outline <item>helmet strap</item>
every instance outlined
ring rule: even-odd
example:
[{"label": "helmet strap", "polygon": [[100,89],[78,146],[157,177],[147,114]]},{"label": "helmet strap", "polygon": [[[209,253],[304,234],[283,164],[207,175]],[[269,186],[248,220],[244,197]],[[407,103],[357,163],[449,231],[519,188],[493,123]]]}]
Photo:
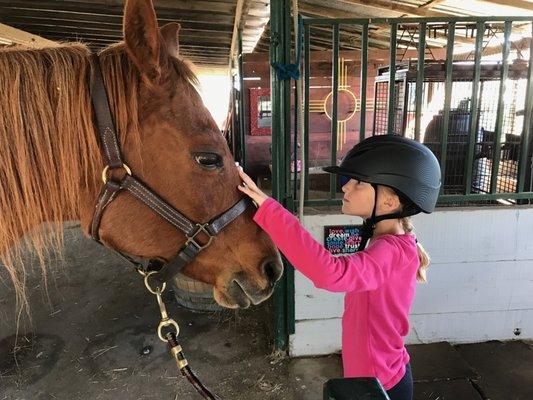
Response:
[{"label": "helmet strap", "polygon": [[377,189],[377,185],[372,183],[372,186],[374,190],[374,203],[371,217],[367,219],[363,222],[362,229],[362,233],[361,242],[358,248],[358,251],[364,250],[369,240],[372,236],[376,225],[376,217],[377,197],[378,193]]}]

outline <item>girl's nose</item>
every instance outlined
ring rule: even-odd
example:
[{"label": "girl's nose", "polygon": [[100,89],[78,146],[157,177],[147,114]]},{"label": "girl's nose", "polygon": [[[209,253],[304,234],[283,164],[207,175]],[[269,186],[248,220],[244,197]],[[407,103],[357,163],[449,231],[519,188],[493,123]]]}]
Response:
[{"label": "girl's nose", "polygon": [[343,185],[341,189],[343,193],[347,193],[348,192],[348,188],[349,182],[347,183],[344,185]]}]

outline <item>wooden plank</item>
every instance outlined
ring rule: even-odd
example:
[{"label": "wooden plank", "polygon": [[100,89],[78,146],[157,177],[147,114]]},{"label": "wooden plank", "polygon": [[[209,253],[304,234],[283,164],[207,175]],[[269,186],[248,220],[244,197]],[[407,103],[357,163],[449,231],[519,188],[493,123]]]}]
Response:
[{"label": "wooden plank", "polygon": [[[519,310],[437,314],[422,315],[410,314],[410,332],[405,341],[407,345],[425,343],[433,343],[447,341],[453,343],[468,343],[492,340],[512,340],[516,339],[514,332],[515,327],[520,327],[528,334],[520,336],[522,340],[533,339],[533,309]],[[291,356],[306,356],[330,354],[339,352],[341,345],[341,318],[336,318],[315,320],[296,321],[295,334],[290,336],[290,347],[289,352]]]},{"label": "wooden plank", "polygon": [[26,32],[22,30],[0,23],[0,39],[2,43],[9,44],[20,44],[28,46],[57,46],[57,43],[34,34]]},{"label": "wooden plank", "polygon": [[[503,311],[513,309],[533,309],[533,297],[531,293],[532,288],[530,283],[533,279],[533,260],[513,261],[507,261],[495,262],[454,263],[431,266],[428,271],[429,283],[417,287],[417,292],[412,309],[412,314],[420,314],[470,312]],[[295,279],[296,320],[302,320],[341,317],[343,310],[343,293],[332,293],[315,288],[313,284],[301,274],[297,272]]]},{"label": "wooden plank", "polygon": [[[98,18],[93,20],[78,20],[73,16],[65,18],[60,18],[41,14],[41,15],[30,16],[10,15],[3,17],[3,21],[7,24],[13,26],[56,26],[86,29],[110,29],[122,32],[123,26],[121,19],[116,19],[110,22],[102,21]],[[196,31],[207,32],[230,32],[231,25],[219,24],[213,24],[189,22],[180,22],[181,27],[180,32],[192,32]],[[159,19],[160,26],[167,23]],[[171,21],[176,23],[176,20]],[[168,20],[167,22],[172,22]]]},{"label": "wooden plank", "polygon": [[241,30],[241,21],[242,13],[245,1],[243,0],[237,0],[237,3],[235,9],[233,29],[230,48],[229,59],[229,64],[230,62],[229,68],[233,67],[233,63],[235,56],[235,52],[240,28]]},{"label": "wooden plank", "polygon": [[[111,29],[97,26],[87,27],[76,26],[75,24],[52,24],[41,23],[37,24],[13,24],[13,26],[26,31],[33,32],[39,32],[43,34],[50,33],[64,32],[68,34],[77,34],[82,35],[86,34],[99,36],[100,35],[105,35],[116,36],[121,40],[123,36],[122,29]],[[229,40],[229,32],[225,30],[216,30],[212,31],[206,30],[196,30],[180,29],[180,41],[186,38],[190,39],[197,38],[209,38],[215,40],[221,39],[226,41]],[[214,31],[217,35],[212,35]]]},{"label": "wooden plank", "polygon": [[[26,0],[14,2],[10,0],[0,0],[0,9],[6,13],[13,12],[23,13],[28,12],[75,14],[86,16],[93,16],[115,18],[123,19],[123,6],[99,5],[88,2],[80,3],[74,3],[70,1],[39,2]],[[233,20],[233,7],[227,12],[218,12],[214,10],[192,10],[173,8],[175,9],[162,9],[156,6],[156,13],[159,18],[166,18],[174,21],[181,18],[188,18],[194,20],[198,20],[202,19],[202,22],[208,22],[211,20],[220,22],[231,23]]]},{"label": "wooden plank", "polygon": [[[53,7],[58,9],[71,10],[81,9],[102,10],[108,10],[123,11],[124,0],[94,0],[90,1],[82,0],[67,0],[69,1],[55,0],[52,2],[40,2],[29,0],[17,0],[16,6],[30,6],[34,8],[46,8]],[[233,13],[234,7],[233,3],[198,0],[183,0],[179,1],[171,0],[157,0],[155,7],[156,12],[162,11],[166,11],[204,12]],[[9,0],[1,0],[0,4],[13,5],[13,2]]]},{"label": "wooden plank", "polygon": [[523,9],[521,10],[533,11],[533,3],[529,1],[525,0],[483,0],[486,2],[504,6],[509,7],[513,7]]},{"label": "wooden plank", "polygon": [[396,2],[379,0],[372,0],[370,3],[366,0],[339,0],[343,3],[365,6],[365,10],[370,9],[374,10],[375,17],[385,17],[389,16],[386,12],[402,13],[402,16],[441,17],[439,16],[447,17],[451,15],[449,14],[427,9],[425,8],[419,8],[416,6],[412,6],[401,4]]},{"label": "wooden plank", "polygon": [[435,6],[445,2],[447,0],[430,0],[425,3],[419,6],[418,5],[418,9],[430,9]]}]

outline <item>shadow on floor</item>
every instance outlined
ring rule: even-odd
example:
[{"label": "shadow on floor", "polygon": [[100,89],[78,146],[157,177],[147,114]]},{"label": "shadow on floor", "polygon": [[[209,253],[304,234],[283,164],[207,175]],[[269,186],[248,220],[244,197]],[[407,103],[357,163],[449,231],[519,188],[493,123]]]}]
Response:
[{"label": "shadow on floor", "polygon": [[[49,268],[48,298],[41,279],[34,269],[27,282],[33,320],[31,326],[24,317],[19,325],[19,334],[15,344],[17,326],[13,293],[4,270],[0,273],[0,313],[0,400],[23,399],[41,400],[64,399],[199,399],[184,378],[178,376],[164,344],[153,334],[159,321],[157,305],[153,296],[147,293],[139,276],[118,257],[109,251],[82,237],[78,229],[67,229],[67,246],[64,263],[51,262]],[[170,301],[169,312],[179,321],[181,328],[180,339],[190,363],[206,383],[224,399],[236,399],[321,400],[323,382],[342,374],[340,356],[289,359],[272,353],[272,307],[268,302],[250,310],[196,313],[177,307],[170,292],[165,297]],[[447,343],[410,346],[416,400],[533,400],[533,348],[529,342],[488,343],[452,346]]]}]

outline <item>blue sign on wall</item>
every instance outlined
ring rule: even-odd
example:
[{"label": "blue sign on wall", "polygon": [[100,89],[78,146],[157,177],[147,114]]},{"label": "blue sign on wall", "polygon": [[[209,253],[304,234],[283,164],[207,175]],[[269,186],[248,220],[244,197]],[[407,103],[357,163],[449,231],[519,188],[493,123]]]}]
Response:
[{"label": "blue sign on wall", "polygon": [[361,231],[362,225],[349,225],[345,226],[324,226],[324,244],[326,249],[335,255],[346,254],[352,254],[356,252],[361,242],[361,237],[362,233]]}]

